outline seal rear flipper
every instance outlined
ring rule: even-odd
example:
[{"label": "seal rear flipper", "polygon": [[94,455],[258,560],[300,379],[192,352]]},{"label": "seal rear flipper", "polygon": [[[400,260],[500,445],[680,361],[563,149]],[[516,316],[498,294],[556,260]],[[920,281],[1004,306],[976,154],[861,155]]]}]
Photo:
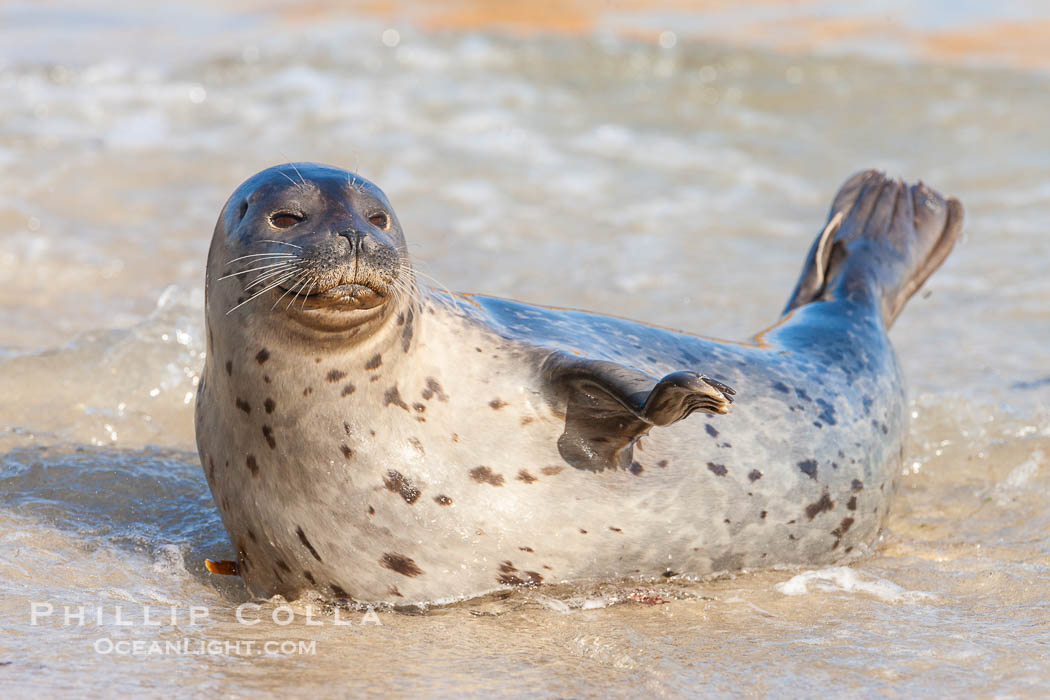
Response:
[{"label": "seal rear flipper", "polygon": [[853,176],[842,186],[834,199],[826,226],[811,248],[798,283],[785,308],[784,314],[808,303],[838,299],[867,299],[876,304],[888,329],[907,301],[947,257],[961,233],[963,210],[957,199],[944,197],[921,182],[913,185],[886,177],[883,173],[870,170]]},{"label": "seal rear flipper", "polygon": [[559,452],[568,463],[577,468],[601,471],[607,468],[629,468],[632,464],[634,442],[654,426],[666,426],[683,419],[697,411],[718,414],[728,413],[735,392],[725,384],[690,371],[678,371],[659,379],[628,366],[612,362],[579,358],[555,351],[544,363],[541,370],[546,385],[556,404],[565,406],[565,429],[558,441]]}]

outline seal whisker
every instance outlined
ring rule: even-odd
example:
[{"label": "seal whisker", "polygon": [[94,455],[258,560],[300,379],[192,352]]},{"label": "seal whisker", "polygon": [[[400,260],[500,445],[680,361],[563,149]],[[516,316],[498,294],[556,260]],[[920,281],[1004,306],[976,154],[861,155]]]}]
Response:
[{"label": "seal whisker", "polygon": [[[300,283],[299,279],[293,279],[287,288],[274,303],[270,310],[272,310],[282,301],[285,296]],[[299,272],[300,276],[304,274]]]},{"label": "seal whisker", "polygon": [[[290,310],[291,307],[297,299],[300,293],[305,289],[308,278],[302,281],[300,286],[296,293],[292,298],[286,308]],[[305,297],[304,299],[304,305],[305,303]]]},{"label": "seal whisker", "polygon": [[[291,253],[259,253],[257,254],[245,255],[230,260],[225,263],[227,265],[247,259],[252,258],[261,258],[266,259],[271,258],[275,259],[293,257],[298,257],[297,254]],[[258,260],[254,262],[262,262]]]},{"label": "seal whisker", "polygon": [[316,281],[312,281],[309,288],[304,296],[304,297],[301,309],[305,310],[306,302],[313,290],[316,285]]},{"label": "seal whisker", "polygon": [[288,163],[293,169],[300,179],[301,181],[301,185],[300,189],[305,190],[307,187],[307,183],[305,179],[302,174],[294,163]]},{"label": "seal whisker", "polygon": [[262,274],[244,288],[246,291],[256,285],[268,279],[285,273],[289,271],[294,271],[300,267],[299,265],[294,265],[289,267],[276,270]]},{"label": "seal whisker", "polygon": [[298,183],[286,173],[282,171],[278,170],[277,172],[281,175],[287,179],[298,189],[302,190],[302,184]]},{"label": "seal whisker", "polygon": [[[413,276],[420,276],[434,283],[443,294],[439,295],[435,295],[440,302],[454,308],[458,308],[459,303],[455,294],[439,280],[435,277],[404,263],[402,271],[409,270]],[[422,292],[419,292],[419,296],[422,297]]]},{"label": "seal whisker", "polygon": [[270,264],[258,267],[254,267],[225,275],[219,278],[219,281],[247,274],[253,272],[268,270],[272,270],[274,268],[278,268],[293,264],[289,262],[279,262],[281,263]]},{"label": "seal whisker", "polygon": [[272,239],[260,239],[255,242],[260,243],[272,243],[289,246],[297,249],[301,250],[304,249],[300,246],[283,241],[276,240]]},{"label": "seal whisker", "polygon": [[293,277],[298,273],[294,271],[288,273],[284,276],[278,279],[256,293],[244,301],[239,303],[226,312],[227,315],[231,313],[235,310],[257,298],[268,291],[269,291],[278,286],[284,281]]}]

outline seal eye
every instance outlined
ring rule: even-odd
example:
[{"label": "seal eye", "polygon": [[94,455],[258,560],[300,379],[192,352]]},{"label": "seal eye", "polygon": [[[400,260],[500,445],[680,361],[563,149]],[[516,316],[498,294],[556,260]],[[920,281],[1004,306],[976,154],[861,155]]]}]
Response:
[{"label": "seal eye", "polygon": [[385,230],[389,224],[389,218],[387,214],[383,212],[378,212],[369,216],[368,219],[370,223],[379,228]]},{"label": "seal eye", "polygon": [[283,211],[272,214],[270,218],[270,222],[274,227],[282,229],[290,228],[303,221],[305,217],[299,214]]}]

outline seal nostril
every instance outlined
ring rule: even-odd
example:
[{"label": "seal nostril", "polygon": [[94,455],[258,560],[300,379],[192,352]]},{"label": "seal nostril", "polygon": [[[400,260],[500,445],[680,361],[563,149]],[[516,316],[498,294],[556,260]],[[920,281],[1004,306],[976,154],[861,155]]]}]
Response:
[{"label": "seal nostril", "polygon": [[344,237],[350,244],[352,250],[358,250],[361,246],[361,241],[365,235],[362,233],[352,229],[344,231],[337,232],[337,236]]}]

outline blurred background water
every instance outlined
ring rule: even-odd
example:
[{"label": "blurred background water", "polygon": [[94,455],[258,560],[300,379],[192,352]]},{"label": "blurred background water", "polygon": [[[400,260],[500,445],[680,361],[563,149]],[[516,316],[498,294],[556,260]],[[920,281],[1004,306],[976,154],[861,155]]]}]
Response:
[{"label": "blurred background water", "polygon": [[[150,6],[129,2],[0,4],[0,532],[0,685],[7,695],[161,694],[175,685],[193,695],[378,693],[571,696],[660,695],[1046,694],[1050,672],[1050,509],[1050,234],[1050,9],[1042,3],[864,2],[568,2],[216,2]],[[315,160],[353,169],[382,186],[396,207],[418,266],[450,288],[610,313],[715,336],[741,339],[776,319],[838,184],[852,172],[872,165],[954,194],[967,206],[966,239],[900,318],[892,334],[911,389],[912,429],[905,476],[887,528],[871,554],[848,568],[742,574],[713,581],[551,587],[414,614],[382,611],[382,626],[277,626],[266,617],[280,602],[265,603],[259,626],[237,624],[233,608],[248,598],[238,582],[205,574],[203,558],[233,558],[193,449],[192,400],[203,358],[203,265],[215,217],[235,185],[262,167],[289,160]],[[143,656],[98,653],[97,639],[317,640],[315,655],[172,654]],[[120,605],[134,619],[144,605],[211,608],[203,624],[98,626],[89,610]],[[64,624],[60,614],[31,624],[31,603],[89,607],[86,625]]]}]

